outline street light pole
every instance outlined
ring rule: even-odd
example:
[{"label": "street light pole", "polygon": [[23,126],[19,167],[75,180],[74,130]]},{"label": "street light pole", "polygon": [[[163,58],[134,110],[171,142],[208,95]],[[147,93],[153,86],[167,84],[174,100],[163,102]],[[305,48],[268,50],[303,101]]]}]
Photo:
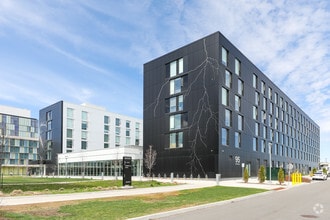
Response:
[{"label": "street light pole", "polygon": [[272,163],[271,158],[272,144],[273,143],[269,142],[269,180],[271,183],[271,173]]}]

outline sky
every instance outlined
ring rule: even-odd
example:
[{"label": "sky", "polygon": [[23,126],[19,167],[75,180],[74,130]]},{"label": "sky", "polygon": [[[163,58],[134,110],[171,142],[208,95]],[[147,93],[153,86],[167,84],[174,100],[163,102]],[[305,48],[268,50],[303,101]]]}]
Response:
[{"label": "sky", "polygon": [[33,0],[26,1],[12,0],[0,0],[0,105],[4,105],[31,110],[32,117],[38,118],[39,110],[61,100],[77,104],[88,103],[105,107],[108,111],[140,118],[143,118],[143,64],[173,50],[218,31],[225,35],[230,41],[321,127],[321,161],[330,161],[330,4],[329,0],[213,0],[169,0],[165,1],[139,0],[82,0],[78,1],[60,0],[53,1]]}]

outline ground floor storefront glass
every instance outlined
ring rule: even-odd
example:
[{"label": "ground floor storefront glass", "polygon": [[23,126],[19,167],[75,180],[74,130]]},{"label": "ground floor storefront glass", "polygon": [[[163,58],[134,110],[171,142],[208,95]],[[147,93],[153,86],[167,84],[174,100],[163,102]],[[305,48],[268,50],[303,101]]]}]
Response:
[{"label": "ground floor storefront glass", "polygon": [[[114,176],[114,177],[118,176],[122,176],[122,171],[123,169],[122,164],[122,160],[109,160],[105,161],[98,161],[74,162],[60,163],[59,166],[59,173],[57,173],[61,176]],[[132,176],[141,176],[142,166],[142,161],[140,160],[132,160]]]}]

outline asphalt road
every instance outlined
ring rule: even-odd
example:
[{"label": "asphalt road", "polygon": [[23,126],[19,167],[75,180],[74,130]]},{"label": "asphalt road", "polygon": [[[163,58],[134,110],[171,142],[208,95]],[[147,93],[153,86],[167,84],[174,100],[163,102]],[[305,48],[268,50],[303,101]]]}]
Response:
[{"label": "asphalt road", "polygon": [[171,214],[171,212],[167,213],[165,217],[149,216],[148,219],[153,219],[166,220],[164,219],[179,220],[185,219],[194,220],[206,219],[208,220],[217,219],[240,220],[244,219],[263,220],[282,220],[311,219],[330,219],[330,180],[303,185],[284,190],[275,191],[257,196],[253,196],[248,198],[233,200],[230,202],[214,204],[204,207],[202,207],[187,211],[175,212]]}]

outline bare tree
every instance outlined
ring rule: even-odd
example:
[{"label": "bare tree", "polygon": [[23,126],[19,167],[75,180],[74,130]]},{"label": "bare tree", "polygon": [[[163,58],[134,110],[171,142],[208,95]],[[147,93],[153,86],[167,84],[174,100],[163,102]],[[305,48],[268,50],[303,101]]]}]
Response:
[{"label": "bare tree", "polygon": [[152,169],[156,163],[156,160],[157,154],[156,150],[154,150],[152,149],[152,145],[149,145],[149,149],[146,150],[145,155],[144,162],[145,166],[148,170],[149,171],[148,173],[149,177],[151,177],[151,173]]}]

